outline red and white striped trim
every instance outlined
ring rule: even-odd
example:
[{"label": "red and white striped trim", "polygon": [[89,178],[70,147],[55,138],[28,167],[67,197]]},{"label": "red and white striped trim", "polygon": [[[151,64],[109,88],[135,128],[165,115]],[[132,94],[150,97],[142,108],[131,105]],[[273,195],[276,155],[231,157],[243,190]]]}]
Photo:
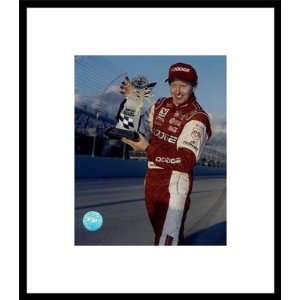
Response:
[{"label": "red and white striped trim", "polygon": [[151,169],[164,169],[161,167],[157,166],[154,162],[150,161],[148,161],[148,168]]},{"label": "red and white striped trim", "polygon": [[178,245],[180,229],[181,228],[184,210],[188,195],[190,184],[189,174],[177,171],[173,171],[170,178],[169,189],[170,198],[167,212],[162,231],[159,242],[159,245]]}]

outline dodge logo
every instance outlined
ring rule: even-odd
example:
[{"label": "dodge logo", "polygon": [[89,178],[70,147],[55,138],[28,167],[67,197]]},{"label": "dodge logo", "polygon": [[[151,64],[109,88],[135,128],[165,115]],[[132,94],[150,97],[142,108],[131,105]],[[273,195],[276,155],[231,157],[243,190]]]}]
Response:
[{"label": "dodge logo", "polygon": [[156,129],[155,131],[154,129],[153,135],[162,140],[166,141],[170,143],[175,144],[177,140],[177,137],[169,135],[164,132],[159,130],[160,129]]}]

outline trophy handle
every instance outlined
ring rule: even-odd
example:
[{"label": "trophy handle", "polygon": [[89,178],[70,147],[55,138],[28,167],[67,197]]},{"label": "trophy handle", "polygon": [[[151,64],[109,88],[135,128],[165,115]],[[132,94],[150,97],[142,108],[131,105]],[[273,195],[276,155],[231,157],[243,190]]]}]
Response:
[{"label": "trophy handle", "polygon": [[156,82],[153,82],[149,84],[148,83],[147,88],[151,88],[155,86],[156,84]]}]

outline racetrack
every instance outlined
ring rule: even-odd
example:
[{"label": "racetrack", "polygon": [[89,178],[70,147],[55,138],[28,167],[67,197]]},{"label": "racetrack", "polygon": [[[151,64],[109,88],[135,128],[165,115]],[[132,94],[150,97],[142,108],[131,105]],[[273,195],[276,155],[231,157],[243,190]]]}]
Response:
[{"label": "racetrack", "polygon": [[[76,180],[75,189],[75,245],[152,245],[154,237],[145,207],[144,196],[144,178],[137,178],[85,179],[80,179]],[[226,177],[195,177],[191,197],[191,204],[185,225],[185,236],[189,237],[202,230],[226,221]],[[97,232],[90,232],[86,230],[82,224],[82,218],[85,213],[91,210],[95,210],[101,213],[103,220],[103,226]]]}]

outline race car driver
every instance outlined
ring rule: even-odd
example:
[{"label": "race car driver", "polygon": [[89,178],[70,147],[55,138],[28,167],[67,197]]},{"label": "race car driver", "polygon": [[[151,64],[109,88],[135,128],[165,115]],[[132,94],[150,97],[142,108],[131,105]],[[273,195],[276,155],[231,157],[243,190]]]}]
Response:
[{"label": "race car driver", "polygon": [[[154,245],[179,245],[183,243],[184,224],[190,204],[190,195],[192,188],[192,171],[198,160],[204,145],[211,135],[211,127],[208,115],[202,108],[197,101],[194,94],[194,90],[197,85],[198,79],[197,72],[191,65],[183,63],[176,63],[169,68],[169,74],[166,80],[169,84],[171,97],[161,98],[151,107],[147,118],[151,132],[150,141],[140,134],[140,139],[137,143],[125,138],[121,140],[131,146],[134,150],[145,151],[148,159],[148,168],[145,180],[145,194],[146,206],[155,235]],[[126,95],[127,82],[121,88],[122,93]]]}]

